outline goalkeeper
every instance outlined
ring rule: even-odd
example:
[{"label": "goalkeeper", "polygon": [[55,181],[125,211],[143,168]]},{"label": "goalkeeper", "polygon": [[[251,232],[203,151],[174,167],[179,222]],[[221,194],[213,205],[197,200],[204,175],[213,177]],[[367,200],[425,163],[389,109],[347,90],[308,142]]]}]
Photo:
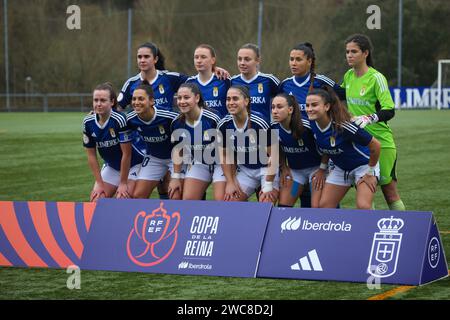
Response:
[{"label": "goalkeeper", "polygon": [[373,68],[372,51],[372,46],[370,40],[366,35],[356,34],[349,37],[346,41],[346,60],[351,69],[346,72],[341,87],[345,89],[348,109],[354,117],[353,120],[362,128],[364,128],[381,143],[381,151],[379,160],[380,172],[380,185],[385,199],[391,211],[392,210],[405,210],[405,207],[399,195],[397,188],[396,163],[397,157],[397,153],[392,131],[387,122],[394,117],[395,113],[394,107],[394,103],[390,94],[386,78],[379,72]]}]

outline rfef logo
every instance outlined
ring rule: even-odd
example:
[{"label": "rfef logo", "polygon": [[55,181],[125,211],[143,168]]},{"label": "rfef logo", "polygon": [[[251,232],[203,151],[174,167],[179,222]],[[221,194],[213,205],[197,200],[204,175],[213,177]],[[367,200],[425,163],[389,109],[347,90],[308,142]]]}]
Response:
[{"label": "rfef logo", "polygon": [[178,235],[177,229],[180,222],[180,216],[179,212],[175,212],[170,215],[167,214],[167,210],[163,209],[163,202],[161,202],[159,207],[149,214],[144,211],[139,212],[134,219],[134,225],[129,235],[127,242],[127,253],[129,258],[137,265],[143,267],[148,267],[156,265],[162,262],[169,257],[175,247],[177,241]]}]

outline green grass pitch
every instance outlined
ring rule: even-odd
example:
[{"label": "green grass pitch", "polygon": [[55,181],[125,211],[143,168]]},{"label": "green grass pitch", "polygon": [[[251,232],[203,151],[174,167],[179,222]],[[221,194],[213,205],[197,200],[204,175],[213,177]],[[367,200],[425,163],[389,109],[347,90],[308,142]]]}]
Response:
[{"label": "green grass pitch", "polygon": [[[271,279],[250,279],[198,276],[186,276],[151,274],[90,271],[81,271],[81,290],[69,290],[66,286],[68,275],[65,270],[0,268],[0,299],[245,299],[366,299],[398,287],[391,285],[383,285],[377,290],[369,290],[365,284],[332,282]],[[78,113],[0,113],[0,200],[24,201],[29,200],[58,201],[87,201],[93,181],[82,145],[81,134],[81,125],[84,114]],[[450,194],[449,190],[450,176],[450,112],[431,110],[399,110],[391,122],[399,153],[398,161],[399,191],[408,210],[433,211],[438,223],[448,260],[450,260]],[[394,295],[389,299],[450,299],[450,278],[424,286],[413,288],[405,292]],[[346,208],[354,208],[354,193],[350,192],[341,205]],[[376,209],[387,209],[380,190],[376,197]]]}]

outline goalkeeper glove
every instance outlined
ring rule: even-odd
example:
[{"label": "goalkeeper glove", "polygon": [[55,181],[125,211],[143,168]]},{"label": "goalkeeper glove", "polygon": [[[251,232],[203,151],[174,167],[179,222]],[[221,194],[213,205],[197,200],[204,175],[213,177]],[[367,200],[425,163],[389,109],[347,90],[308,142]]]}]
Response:
[{"label": "goalkeeper glove", "polygon": [[376,114],[373,114],[369,115],[363,115],[355,117],[353,120],[357,126],[358,125],[360,128],[364,128],[364,127],[373,123],[375,123],[378,121],[378,117]]}]

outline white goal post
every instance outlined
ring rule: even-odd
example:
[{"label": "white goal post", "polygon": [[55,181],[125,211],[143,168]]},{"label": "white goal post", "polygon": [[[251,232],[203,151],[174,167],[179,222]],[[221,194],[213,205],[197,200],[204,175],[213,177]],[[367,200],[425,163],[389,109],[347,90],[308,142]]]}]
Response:
[{"label": "white goal post", "polygon": [[443,77],[442,70],[442,65],[447,63],[450,64],[450,59],[443,59],[438,61],[438,82],[437,84],[438,94],[439,100],[438,98],[438,103],[437,107],[439,111],[442,107],[442,75]]}]

